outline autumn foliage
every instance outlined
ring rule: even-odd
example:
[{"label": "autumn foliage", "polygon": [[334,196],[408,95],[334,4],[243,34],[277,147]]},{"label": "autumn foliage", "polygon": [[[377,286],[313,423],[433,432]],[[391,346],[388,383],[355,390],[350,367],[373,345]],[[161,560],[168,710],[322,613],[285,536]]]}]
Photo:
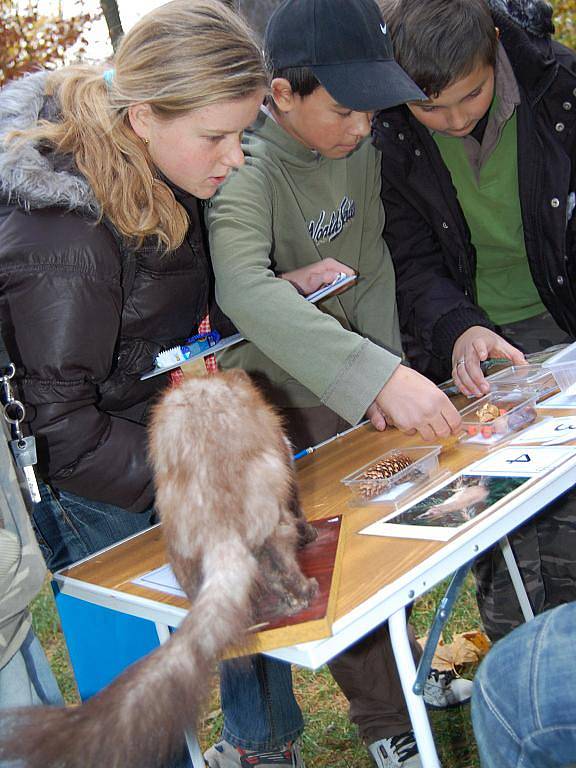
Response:
[{"label": "autumn foliage", "polygon": [[552,3],[554,10],[554,19],[556,30],[556,38],[568,46],[576,50],[576,0],[556,0]]},{"label": "autumn foliage", "polygon": [[[37,8],[37,0],[28,0],[27,4],[14,0],[0,0],[0,87],[7,81],[37,68],[53,68],[64,62],[66,51],[78,44],[76,51],[80,57],[84,51],[84,31],[93,19],[88,13],[83,12],[81,0],[78,0],[79,11],[74,16],[67,18],[55,14],[48,17],[40,14]],[[553,0],[554,18],[557,39],[576,50],[576,0]],[[278,0],[246,0],[240,5],[250,19],[252,5],[260,14],[263,8],[266,14],[276,5]],[[26,7],[26,11],[18,11],[19,7]]]},{"label": "autumn foliage", "polygon": [[27,3],[26,11],[19,11],[17,0],[0,0],[0,86],[9,80],[16,78],[27,72],[40,68],[53,68],[63,63],[66,51],[78,43],[79,47],[77,52],[81,56],[86,41],[82,35],[93,17],[89,13],[80,12],[68,19],[57,15],[45,16],[38,13],[36,0]]}]

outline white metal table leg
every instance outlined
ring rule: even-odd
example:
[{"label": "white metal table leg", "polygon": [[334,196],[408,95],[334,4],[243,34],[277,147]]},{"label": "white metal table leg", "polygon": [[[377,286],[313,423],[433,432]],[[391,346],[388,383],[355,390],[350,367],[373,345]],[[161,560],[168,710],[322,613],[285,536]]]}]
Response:
[{"label": "white metal table leg", "polygon": [[205,768],[206,764],[195,732],[190,730],[185,733],[186,741],[190,756],[193,768]]},{"label": "white metal table leg", "polygon": [[525,621],[528,621],[534,618],[534,613],[530,603],[516,560],[507,536],[498,541],[508,569]]},{"label": "white metal table leg", "polygon": [[417,744],[423,768],[441,768],[437,754],[423,697],[414,695],[412,689],[416,676],[416,670],[407,632],[405,608],[401,608],[390,616],[388,620],[390,634],[393,651]]},{"label": "white metal table leg", "polygon": [[[206,765],[195,731],[189,730],[185,732],[185,737],[193,768],[205,768]],[[155,625],[160,643],[162,644],[168,640],[170,636],[170,631],[167,625],[155,622]]]}]

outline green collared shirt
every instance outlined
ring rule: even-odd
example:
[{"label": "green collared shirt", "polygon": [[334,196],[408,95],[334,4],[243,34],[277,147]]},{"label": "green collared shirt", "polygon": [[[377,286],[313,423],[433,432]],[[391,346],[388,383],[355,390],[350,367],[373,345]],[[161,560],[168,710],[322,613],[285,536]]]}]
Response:
[{"label": "green collared shirt", "polygon": [[450,172],[477,253],[476,286],[478,303],[496,325],[515,322],[537,315],[545,310],[531,275],[526,253],[518,184],[517,139],[517,106],[520,102],[520,93],[512,68],[503,48],[499,44],[495,75],[495,92],[482,142],[478,142],[471,134],[461,139],[435,133],[434,138],[444,161]]}]

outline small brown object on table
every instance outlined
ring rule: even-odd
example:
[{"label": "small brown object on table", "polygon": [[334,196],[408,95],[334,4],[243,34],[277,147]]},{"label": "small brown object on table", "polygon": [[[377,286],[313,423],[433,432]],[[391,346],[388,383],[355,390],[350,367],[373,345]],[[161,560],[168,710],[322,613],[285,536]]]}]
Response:
[{"label": "small brown object on table", "polygon": [[476,412],[479,422],[483,423],[487,423],[492,421],[500,415],[500,409],[495,405],[491,403],[487,402],[480,407]]},{"label": "small brown object on table", "polygon": [[360,494],[365,498],[369,499],[378,494],[383,490],[378,483],[373,481],[381,480],[389,478],[410,466],[413,462],[406,454],[398,453],[392,456],[377,462],[363,473],[359,479],[369,481],[359,487]]}]

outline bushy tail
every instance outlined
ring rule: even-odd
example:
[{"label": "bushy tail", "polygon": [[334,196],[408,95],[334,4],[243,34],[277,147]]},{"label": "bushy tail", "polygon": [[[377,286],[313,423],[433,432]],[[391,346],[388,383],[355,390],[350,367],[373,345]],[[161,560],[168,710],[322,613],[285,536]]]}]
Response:
[{"label": "bushy tail", "polygon": [[230,552],[211,551],[204,564],[205,579],[188,615],[168,642],[131,667],[106,688],[78,707],[35,707],[10,711],[0,720],[0,760],[16,760],[26,768],[160,768],[183,743],[183,731],[194,726],[201,706],[209,692],[214,662],[228,645],[240,642],[250,622],[250,597],[257,566],[252,554],[239,543],[234,556],[242,566],[230,562]]}]

